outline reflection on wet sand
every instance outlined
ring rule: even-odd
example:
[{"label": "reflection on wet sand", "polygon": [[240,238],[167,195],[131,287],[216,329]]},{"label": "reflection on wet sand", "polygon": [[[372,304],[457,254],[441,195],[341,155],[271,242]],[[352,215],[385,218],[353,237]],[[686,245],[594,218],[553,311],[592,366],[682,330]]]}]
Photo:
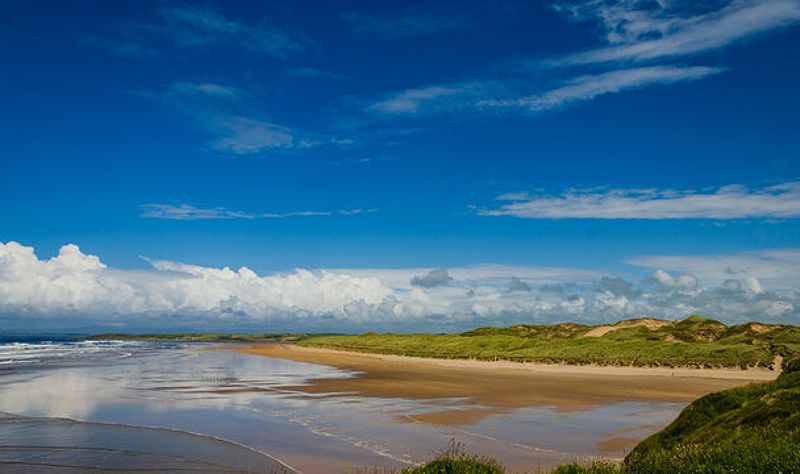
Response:
[{"label": "reflection on wet sand", "polygon": [[263,344],[237,350],[245,353],[327,365],[357,373],[352,378],[317,378],[308,380],[303,384],[284,388],[310,393],[339,393],[354,394],[365,397],[421,399],[451,398],[463,400],[452,409],[415,415],[413,420],[443,424],[466,424],[478,422],[486,416],[510,413],[519,408],[547,406],[562,412],[591,409],[623,402],[687,403],[705,394],[745,384],[748,380],[734,379],[637,375],[609,375],[605,373],[572,373],[540,372],[515,368],[471,367],[435,364],[423,359],[391,357],[308,348],[285,344]]},{"label": "reflection on wet sand", "polygon": [[[352,472],[365,467],[395,468],[421,461],[456,437],[471,451],[496,456],[513,470],[526,472],[580,458],[599,456],[618,458],[630,447],[624,439],[640,439],[670,422],[695,391],[708,391],[723,382],[696,381],[690,392],[676,384],[674,394],[659,386],[634,388],[598,379],[593,390],[587,390],[585,377],[560,385],[561,379],[544,379],[507,373],[476,376],[474,372],[449,370],[449,375],[408,366],[367,368],[355,365],[326,366],[330,361],[316,360],[316,364],[259,355],[247,355],[228,350],[207,350],[208,346],[190,346],[156,350],[104,364],[15,371],[0,374],[0,411],[35,417],[64,417],[87,421],[173,429],[209,435],[267,453],[307,473]],[[87,445],[78,443],[62,458],[84,459]],[[163,454],[120,444],[111,448]],[[160,462],[169,468],[170,459],[139,457]],[[54,443],[62,436],[58,430],[49,431]],[[183,446],[191,452],[196,445],[188,441]],[[4,454],[10,453],[7,437]],[[19,459],[28,456],[18,450]]]}]

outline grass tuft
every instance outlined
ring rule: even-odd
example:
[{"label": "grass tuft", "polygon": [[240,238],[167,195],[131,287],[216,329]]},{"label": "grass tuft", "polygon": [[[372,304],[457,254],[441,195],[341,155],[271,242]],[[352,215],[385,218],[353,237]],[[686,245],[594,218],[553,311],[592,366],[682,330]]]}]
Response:
[{"label": "grass tuft", "polygon": [[423,465],[405,469],[400,473],[405,474],[502,474],[506,472],[504,467],[497,461],[493,458],[489,457],[476,455],[467,453],[464,444],[455,440],[451,440],[450,445],[445,449],[439,453],[430,461]]},{"label": "grass tuft", "polygon": [[616,474],[622,472],[619,466],[613,463],[606,461],[595,461],[590,464],[583,464],[575,463],[559,466],[555,471],[554,469],[553,474]]}]

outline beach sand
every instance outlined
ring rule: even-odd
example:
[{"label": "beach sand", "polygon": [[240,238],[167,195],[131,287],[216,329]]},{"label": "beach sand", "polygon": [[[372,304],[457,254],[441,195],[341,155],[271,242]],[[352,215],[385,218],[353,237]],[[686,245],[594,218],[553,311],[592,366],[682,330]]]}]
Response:
[{"label": "beach sand", "polygon": [[519,408],[548,407],[564,412],[588,409],[621,402],[664,402],[687,403],[705,394],[755,382],[775,379],[779,372],[765,369],[682,369],[550,365],[499,361],[495,362],[431,359],[359,353],[301,347],[290,344],[266,343],[233,349],[243,353],[325,365],[356,372],[353,378],[326,378],[309,380],[307,384],[284,388],[308,394],[340,394],[366,397],[419,399],[460,398],[465,399],[451,410],[414,415],[404,414],[397,417],[406,421],[446,425],[463,425],[475,423],[490,415],[509,413]]}]

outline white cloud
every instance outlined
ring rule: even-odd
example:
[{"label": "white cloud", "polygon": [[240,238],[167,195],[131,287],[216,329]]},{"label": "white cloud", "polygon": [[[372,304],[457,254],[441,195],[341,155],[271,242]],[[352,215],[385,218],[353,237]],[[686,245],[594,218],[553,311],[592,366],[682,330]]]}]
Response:
[{"label": "white cloud", "polygon": [[672,288],[689,289],[695,289],[698,285],[698,280],[693,274],[683,274],[676,276],[671,275],[665,271],[659,268],[653,272],[653,278],[660,284],[666,287]]},{"label": "white cloud", "polygon": [[[260,275],[249,269],[212,268],[161,260],[149,260],[152,270],[128,270],[112,268],[73,245],[65,245],[53,259],[39,259],[32,248],[11,242],[0,245],[0,321],[19,324],[36,320],[41,327],[72,322],[121,327],[168,327],[182,324],[197,328],[279,327],[286,330],[453,330],[485,325],[571,321],[592,323],[642,316],[680,318],[694,312],[736,323],[751,319],[797,323],[800,319],[800,249],[723,256],[697,257],[648,257],[629,262],[654,271],[653,277],[640,280],[606,276],[597,271],[552,267],[475,266],[448,269],[433,285],[412,286],[411,279],[417,275],[438,276],[434,268],[399,269],[313,270],[297,269],[292,272]],[[787,264],[779,256],[790,257]]]},{"label": "white cloud", "polygon": [[267,318],[289,313],[294,317],[333,314],[352,316],[347,310],[348,305],[375,305],[381,303],[391,292],[376,279],[354,277],[322,270],[313,272],[299,269],[289,273],[260,277],[244,266],[238,270],[209,268],[166,261],[151,261],[155,271],[111,270],[95,256],[85,254],[75,245],[64,245],[56,257],[46,260],[39,259],[31,248],[11,242],[0,245],[0,314],[74,315],[114,319],[134,315],[160,315],[191,314],[201,319],[210,315],[221,318],[239,313],[242,318],[253,317]]},{"label": "white cloud", "polygon": [[252,219],[257,216],[246,212],[230,210],[222,207],[208,208],[205,209],[186,204],[173,205],[171,204],[147,204],[142,206],[142,212],[140,217],[161,219],[180,220],[197,220],[220,219]]},{"label": "white cloud", "polygon": [[722,69],[702,66],[690,67],[678,67],[655,66],[631,69],[618,70],[595,75],[582,76],[569,80],[566,85],[539,94],[507,100],[482,100],[479,105],[489,107],[519,108],[532,112],[541,112],[565,107],[594,99],[598,96],[651,86],[696,80],[720,73]]},{"label": "white cloud", "polygon": [[219,151],[240,155],[258,153],[271,149],[280,148],[286,149],[290,148],[311,146],[311,142],[304,141],[298,142],[295,138],[293,130],[284,126],[252,118],[234,115],[219,117],[210,121],[210,126],[222,136],[213,143],[213,148]]},{"label": "white cloud", "polygon": [[345,216],[363,214],[370,214],[379,212],[381,210],[378,208],[366,208],[368,209],[360,208],[355,208],[351,209],[339,209],[338,213]]},{"label": "white cloud", "polygon": [[309,148],[325,144],[334,145],[342,144],[340,139],[320,136],[297,130],[269,119],[266,113],[253,110],[250,104],[253,102],[251,94],[241,89],[232,86],[207,82],[178,82],[170,84],[158,91],[138,92],[141,96],[153,99],[182,113],[198,127],[204,129],[214,137],[209,144],[211,148],[220,152],[233,155],[252,155],[274,151]]},{"label": "white cloud", "polygon": [[391,115],[443,114],[457,112],[495,112],[499,110],[507,112],[520,111],[527,113],[537,113],[560,109],[592,100],[600,96],[634,90],[652,86],[699,80],[723,72],[722,68],[699,66],[689,67],[653,66],[618,70],[592,75],[587,75],[566,79],[556,87],[525,94],[519,91],[527,89],[540,89],[536,83],[524,84],[500,81],[489,81],[430,86],[412,89],[392,94],[368,107],[369,112]]},{"label": "white cloud", "polygon": [[429,112],[435,110],[444,111],[464,102],[474,103],[476,94],[486,86],[476,82],[474,83],[463,83],[444,85],[436,85],[410,89],[391,94],[384,99],[371,104],[368,108],[370,112],[394,115],[415,114],[422,111]]},{"label": "white cloud", "polygon": [[[177,220],[209,220],[232,219],[256,219],[260,218],[271,219],[298,217],[332,216],[334,212],[330,211],[315,211],[311,210],[283,212],[269,212],[259,214],[248,212],[233,210],[224,207],[202,208],[187,204],[146,204],[141,206],[142,212],[140,216],[146,218]],[[364,209],[360,208],[353,209],[341,209],[335,212],[342,216],[353,216],[378,212],[377,208]]]},{"label": "white cloud", "polygon": [[[508,64],[500,69],[513,74],[498,75],[496,68],[493,74],[480,78],[415,87],[389,94],[368,106],[366,111],[374,115],[411,116],[475,113],[518,112],[534,114],[580,104],[604,95],[648,87],[704,79],[717,75],[726,68],[706,65],[685,66],[674,62],[685,56],[711,52],[758,34],[769,32],[800,21],[800,0],[740,0],[701,3],[664,1],[625,0],[621,1],[587,0],[556,6],[557,10],[565,13],[575,20],[599,22],[604,28],[607,45],[556,59],[513,60],[510,64],[525,65],[508,71]],[[648,62],[648,66],[630,67],[630,63]]]},{"label": "white cloud", "polygon": [[332,213],[328,211],[291,211],[293,212],[277,213],[265,213],[261,215],[261,217],[268,218],[276,218],[299,217],[328,216],[330,216]]},{"label": "white cloud", "polygon": [[730,219],[753,218],[792,218],[800,216],[800,182],[788,182],[783,184],[759,188],[749,188],[739,185],[730,185],[709,191],[643,190],[615,189],[602,192],[592,191],[585,192],[573,191],[557,196],[533,196],[513,195],[509,203],[497,209],[480,210],[480,214],[491,216],[511,216],[523,218],[550,219],[576,218],[607,219]]},{"label": "white cloud", "polygon": [[[523,84],[509,81],[476,81],[428,86],[392,93],[368,106],[367,111],[375,114],[401,116],[444,114],[456,112],[496,112],[500,110],[508,112],[521,111],[528,113],[536,113],[559,109],[595,99],[600,96],[648,87],[697,80],[721,73],[723,68],[699,66],[689,67],[667,66],[653,66],[618,70],[592,75],[587,75],[566,79],[558,86],[544,90],[536,83]],[[519,91],[531,89],[537,92],[524,94]]]},{"label": "white cloud", "polygon": [[[471,266],[448,268],[448,272],[455,282],[472,287],[482,286],[502,288],[507,287],[510,278],[516,278],[530,285],[549,285],[565,283],[577,283],[586,284],[602,277],[602,272],[584,269],[565,267],[553,267],[539,266],[533,267],[501,265],[477,265]],[[410,282],[413,277],[426,274],[436,269],[420,267],[394,269],[386,268],[381,269],[347,268],[332,269],[331,271],[344,273],[356,276],[377,278],[392,288],[409,289],[413,288]]]},{"label": "white cloud", "polygon": [[[593,19],[604,25],[611,46],[579,53],[554,62],[561,65],[597,63],[616,61],[639,61],[691,55],[715,50],[752,36],[791,24],[800,20],[800,3],[796,0],[734,0],[719,8],[719,2],[708,5],[693,4],[689,2],[648,2],[627,0],[620,2],[591,1],[560,9],[571,12],[575,19]],[[693,10],[703,7],[707,9],[696,14]]]}]

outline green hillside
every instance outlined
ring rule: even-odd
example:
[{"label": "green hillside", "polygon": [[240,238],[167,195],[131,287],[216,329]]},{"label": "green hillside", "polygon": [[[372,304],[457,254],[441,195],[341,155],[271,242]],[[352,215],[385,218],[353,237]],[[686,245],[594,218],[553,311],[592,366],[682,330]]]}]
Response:
[{"label": "green hillside", "polygon": [[773,367],[777,356],[787,357],[800,352],[800,328],[787,325],[770,325],[755,322],[732,326],[698,316],[692,316],[680,321],[666,321],[647,318],[621,321],[613,325],[591,326],[569,323],[550,325],[520,325],[503,328],[485,327],[458,334],[380,334],[313,336],[300,340],[298,344],[303,346],[385,354],[439,358],[459,358],[485,360],[506,360],[523,362],[613,365],[622,366],[699,367]]}]

